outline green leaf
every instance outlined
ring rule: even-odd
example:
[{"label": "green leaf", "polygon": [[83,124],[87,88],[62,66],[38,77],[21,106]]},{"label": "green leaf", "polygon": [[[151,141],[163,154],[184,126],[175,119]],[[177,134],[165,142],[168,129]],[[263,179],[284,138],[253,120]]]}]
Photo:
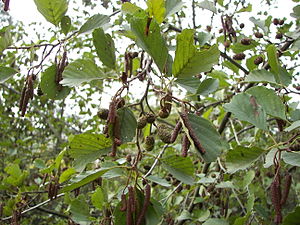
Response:
[{"label": "green leaf", "polygon": [[214,162],[224,149],[227,148],[227,147],[224,141],[222,140],[220,135],[209,121],[194,114],[188,114],[188,119],[191,125],[191,126],[199,140],[206,152],[205,154],[201,154],[201,156],[205,161],[206,163],[213,162]]},{"label": "green leaf", "polygon": [[300,153],[298,152],[284,152],[283,151],[282,156],[284,162],[293,166],[295,166],[300,167]]},{"label": "green leaf", "polygon": [[236,95],[232,98],[231,102],[224,105],[224,109],[228,112],[231,112],[240,120],[249,122],[261,129],[266,130],[267,130],[266,115],[266,114],[262,107],[257,103],[257,99],[254,97],[246,93],[241,93]]},{"label": "green leaf", "polygon": [[166,0],[165,6],[166,8],[166,16],[164,17],[168,17],[174,14],[180,10],[182,10],[180,9],[184,6],[184,2],[183,4],[182,0]]},{"label": "green leaf", "polygon": [[104,65],[112,69],[115,69],[116,60],[115,51],[115,46],[114,42],[112,38],[109,34],[105,34],[102,28],[98,28],[100,29],[95,29],[93,32],[93,42],[96,49],[97,54],[100,59],[103,63]]},{"label": "green leaf", "polygon": [[111,169],[115,168],[113,167],[110,168],[104,167],[101,168],[96,170],[92,170],[84,172],[83,172],[70,180],[69,185],[68,185],[64,187],[60,190],[60,193],[69,192],[75,189],[85,185],[97,179],[107,172]]},{"label": "green leaf", "polygon": [[272,70],[275,74],[278,74],[279,72],[279,64],[277,54],[277,49],[274,44],[270,45],[269,45],[266,50],[268,58],[268,62]]},{"label": "green leaf", "polygon": [[150,17],[154,17],[158,23],[159,24],[161,24],[163,22],[165,15],[166,10],[165,5],[165,0],[147,0],[147,4]]},{"label": "green leaf", "polygon": [[63,73],[63,79],[60,83],[60,84],[68,86],[77,86],[85,82],[89,82],[96,79],[101,79],[105,76],[104,75],[103,71],[99,69],[95,63],[92,60],[88,59],[77,59],[66,67]]},{"label": "green leaf", "polygon": [[123,202],[119,202],[115,208],[113,213],[114,219],[114,223],[120,225],[126,225],[126,211],[122,211],[119,209],[121,209],[123,204],[121,203]]},{"label": "green leaf", "polygon": [[283,67],[279,67],[279,73],[277,77],[276,75],[276,79],[277,83],[287,87],[290,83],[291,84],[293,76],[284,68]]},{"label": "green leaf", "polygon": [[265,167],[263,168],[268,168],[274,164],[274,158],[276,153],[278,149],[274,148],[270,150],[267,154],[265,158],[265,162],[263,166]]},{"label": "green leaf", "polygon": [[105,137],[105,135],[101,134],[93,134],[85,133],[83,134],[75,135],[73,139],[71,140],[69,145],[70,147],[69,152],[71,156],[75,159],[74,164],[77,171],[81,171],[87,164],[94,161],[100,156],[108,153],[112,144],[110,139]]},{"label": "green leaf", "polygon": [[102,188],[100,187],[99,186],[91,196],[91,201],[94,207],[95,206],[97,209],[102,210],[103,206],[104,206],[105,196]]},{"label": "green leaf", "polygon": [[212,36],[210,33],[204,32],[199,32],[197,36],[198,38],[198,42],[200,46],[202,46],[209,42],[211,40]]},{"label": "green leaf", "polygon": [[117,111],[119,117],[120,123],[121,139],[122,143],[130,142],[134,138],[136,134],[137,122],[135,117],[132,111],[127,107],[124,107],[120,109]]},{"label": "green leaf", "polygon": [[161,159],[162,164],[163,162],[163,167],[177,179],[183,182],[184,183],[192,185],[194,182],[193,176],[194,174],[194,168],[192,160],[188,157],[184,157],[176,155],[171,155]]},{"label": "green leaf", "polygon": [[242,180],[241,183],[241,187],[242,189],[246,189],[251,183],[255,177],[255,172],[252,170],[248,170],[250,171],[247,171],[245,175],[244,175]]},{"label": "green leaf", "polygon": [[229,223],[225,220],[223,219],[212,218],[208,219],[205,223],[204,221],[203,225],[229,225]]},{"label": "green leaf", "polygon": [[252,10],[252,4],[248,4],[248,6],[246,7],[241,8],[238,12],[238,13],[243,12],[251,12]]},{"label": "green leaf", "polygon": [[110,18],[108,16],[99,14],[96,14],[89,18],[80,28],[78,33],[80,34],[92,31],[97,28],[102,28],[108,24],[110,20]]},{"label": "green leaf", "polygon": [[52,65],[45,70],[41,77],[40,87],[42,91],[46,96],[47,98],[55,100],[64,99],[70,92],[70,88],[68,87],[64,87],[56,82],[57,67],[56,65]]},{"label": "green leaf", "polygon": [[12,42],[12,38],[10,28],[8,25],[7,27],[5,27],[1,29],[0,30],[0,53],[2,53]]},{"label": "green leaf", "polygon": [[0,66],[0,83],[3,83],[11,77],[17,73],[19,72],[14,69],[10,67],[6,67]]},{"label": "green leaf", "polygon": [[58,26],[61,21],[61,20],[67,11],[68,9],[68,1],[66,0],[34,0],[34,1],[39,12],[44,16],[46,20],[53,24],[53,25]]},{"label": "green leaf", "polygon": [[146,223],[146,225],[156,225],[160,223],[161,219],[162,216],[164,212],[163,211],[162,205],[158,202],[153,199],[151,199],[150,203],[147,209],[145,217]]},{"label": "green leaf", "polygon": [[165,187],[169,187],[172,185],[164,179],[161,178],[157,176],[151,175],[146,177],[148,178],[147,179],[160,185]]},{"label": "green leaf", "polygon": [[283,131],[289,132],[294,130],[300,127],[300,120],[293,122],[289,127],[285,128],[285,130]]},{"label": "green leaf", "polygon": [[59,183],[62,183],[70,179],[72,175],[76,173],[76,170],[73,168],[69,168],[63,172],[60,176],[59,181]]},{"label": "green leaf", "polygon": [[254,194],[250,194],[250,196],[248,196],[247,203],[246,204],[246,208],[248,213],[251,213],[254,205],[255,199],[255,198]]},{"label": "green leaf", "polygon": [[266,113],[270,115],[281,119],[286,120],[285,109],[286,108],[282,101],[278,95],[276,95],[275,91],[262,86],[258,86],[250,89],[245,93],[247,93],[255,97],[255,98],[257,102],[263,109]]},{"label": "green leaf", "polygon": [[133,32],[137,39],[137,44],[151,56],[161,72],[164,72],[166,68],[165,69],[168,57],[168,51],[165,40],[163,38],[161,34],[159,25],[158,24],[155,20],[152,20],[150,24],[148,35],[146,34],[145,29],[147,26],[148,17],[144,16],[145,17],[136,17],[138,16],[134,17],[130,20],[131,28],[132,32]]},{"label": "green leaf", "polygon": [[188,91],[193,94],[197,94],[196,93],[200,84],[200,79],[196,77],[181,77],[183,78],[179,78],[174,81],[180,85],[180,86],[184,88]]},{"label": "green leaf", "polygon": [[177,36],[177,45],[175,57],[172,69],[174,76],[179,78],[186,77],[190,77],[195,75],[201,72],[206,72],[211,69],[213,65],[217,64],[219,59],[220,53],[216,45],[212,46],[207,50],[197,51],[194,45],[194,30],[188,29],[184,29],[182,33]]},{"label": "green leaf", "polygon": [[260,28],[262,29],[265,34],[267,34],[269,30],[267,26],[265,25],[265,21],[257,19],[253,17],[251,17],[248,19]]},{"label": "green leaf", "polygon": [[203,9],[206,9],[214,13],[217,13],[217,10],[213,2],[206,0],[203,1],[199,3],[198,4],[199,7]]},{"label": "green leaf", "polygon": [[72,201],[70,205],[70,211],[72,215],[72,220],[77,223],[84,225],[86,225],[90,224],[91,221],[89,219],[90,215],[89,211],[89,207],[83,196],[82,195],[77,198],[73,200]]},{"label": "green leaf", "polygon": [[61,20],[61,28],[62,32],[66,35],[69,33],[71,26],[71,20],[69,16],[64,16]]},{"label": "green leaf", "polygon": [[298,207],[295,207],[294,211],[288,214],[283,220],[283,221],[282,225],[298,225],[300,220],[300,206],[296,206]]},{"label": "green leaf", "polygon": [[256,83],[265,83],[265,82],[273,84],[277,84],[276,80],[275,79],[274,74],[264,69],[260,70],[255,70],[250,73],[245,79],[245,82]]},{"label": "green leaf", "polygon": [[126,2],[122,4],[122,8],[121,9],[124,14],[129,14],[133,15],[141,11],[143,11],[140,7],[136,6],[136,5],[129,2]]},{"label": "green leaf", "polygon": [[256,41],[252,40],[250,45],[244,45],[239,42],[236,43],[231,45],[231,50],[235,53],[239,53],[243,52],[247,50],[253,49],[259,45]]},{"label": "green leaf", "polygon": [[202,81],[197,90],[197,94],[205,96],[210,94],[211,93],[215,92],[218,89],[219,85],[219,80],[211,78],[208,78],[203,81]]},{"label": "green leaf", "polygon": [[225,160],[228,174],[229,173],[234,173],[239,170],[243,170],[247,168],[254,162],[265,152],[264,150],[256,147],[253,147],[249,148],[241,146],[238,146],[233,149],[228,151],[226,155],[226,160]]},{"label": "green leaf", "polygon": [[298,5],[293,8],[293,13],[290,14],[291,16],[295,18],[299,18],[300,16],[300,5]]}]

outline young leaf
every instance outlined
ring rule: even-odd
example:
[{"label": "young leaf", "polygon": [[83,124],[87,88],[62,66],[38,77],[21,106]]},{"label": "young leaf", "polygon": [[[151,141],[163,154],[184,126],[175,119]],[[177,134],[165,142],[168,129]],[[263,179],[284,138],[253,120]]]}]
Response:
[{"label": "young leaf", "polygon": [[6,67],[0,66],[0,83],[3,83],[11,77],[17,73],[19,72],[14,69],[10,67]]},{"label": "young leaf", "polygon": [[105,34],[102,28],[98,28],[93,31],[93,42],[96,49],[97,54],[100,59],[103,63],[104,65],[112,69],[115,69],[116,60],[115,51],[115,46],[114,42],[112,38],[109,34]]},{"label": "young leaf", "polygon": [[184,157],[175,155],[171,155],[161,159],[162,164],[163,162],[163,167],[177,179],[183,182],[184,183],[192,185],[194,182],[193,176],[194,174],[194,167],[192,162],[190,158],[188,157]]},{"label": "young leaf", "polygon": [[206,72],[211,69],[213,65],[217,64],[219,59],[220,53],[216,45],[213,46],[207,50],[198,51],[194,45],[194,30],[188,29],[184,29],[182,33],[177,36],[177,44],[175,57],[172,69],[174,76],[179,78],[186,77],[190,77],[195,75],[201,72]]},{"label": "young leaf", "polygon": [[94,207],[95,206],[97,209],[102,210],[104,204],[105,198],[105,196],[102,188],[100,187],[99,186],[91,196],[91,200]]},{"label": "young leaf", "polygon": [[58,26],[61,21],[61,20],[67,11],[68,7],[68,1],[66,0],[34,0],[34,1],[39,12],[44,16],[46,20],[53,24],[53,25]]},{"label": "young leaf", "polygon": [[122,143],[130,142],[134,138],[136,133],[137,123],[136,119],[133,113],[129,108],[125,107],[124,107],[120,109],[119,108],[118,113],[120,123],[121,139]]},{"label": "young leaf", "polygon": [[70,88],[68,87],[64,87],[56,83],[57,66],[56,65],[52,65],[45,70],[41,77],[40,87],[43,93],[44,94],[45,94],[47,98],[56,100],[63,99],[70,93]]},{"label": "young leaf", "polygon": [[261,156],[265,151],[262,149],[255,147],[249,148],[241,146],[238,146],[233,149],[228,151],[226,155],[226,160],[225,160],[228,174],[229,173],[234,173],[239,170],[243,170],[247,168]]},{"label": "young leaf", "polygon": [[163,38],[160,31],[160,28],[157,22],[154,20],[151,21],[148,32],[145,31],[149,28],[147,28],[148,17],[144,16],[145,17],[136,17],[138,16],[134,17],[130,20],[131,28],[132,32],[133,32],[137,39],[137,44],[151,56],[161,72],[164,72],[165,70],[166,65],[168,57],[168,51],[165,40]]},{"label": "young leaf", "polygon": [[79,30],[79,34],[80,34],[92,31],[97,28],[102,28],[109,23],[110,19],[108,16],[99,14],[96,14],[91,17],[83,24]]},{"label": "young leaf", "polygon": [[165,4],[164,0],[147,0],[147,4],[149,12],[150,17],[154,17],[158,23],[159,24],[161,24],[163,22],[165,15],[166,10],[165,5]]},{"label": "young leaf", "polygon": [[81,224],[88,224],[90,223],[89,216],[90,218],[89,207],[84,197],[82,195],[77,198],[73,200],[72,201],[70,205],[70,211],[72,215],[72,220],[74,220],[74,222]]},{"label": "young leaf", "polygon": [[231,102],[224,105],[224,109],[228,112],[231,112],[240,120],[249,122],[261,129],[266,130],[267,130],[266,115],[265,111],[263,109],[258,103],[256,98],[246,93],[241,93],[237,95],[236,95],[232,98]]},{"label": "young leaf", "polygon": [[63,79],[60,83],[60,84],[68,86],[77,86],[85,82],[89,82],[96,79],[100,79],[103,78],[104,74],[102,70],[100,70],[97,66],[92,60],[88,59],[77,59],[66,67],[62,75]]},{"label": "young leaf", "polygon": [[261,86],[257,86],[247,90],[247,93],[253,96],[254,96],[257,101],[258,104],[263,108],[266,113],[272,116],[277,117],[281,119],[286,120],[285,109],[286,108],[283,103],[279,96],[276,95],[274,91],[265,87]]},{"label": "young leaf", "polygon": [[74,137],[70,142],[69,146],[70,146],[69,152],[71,157],[73,157],[75,160],[74,164],[77,171],[81,171],[87,164],[96,160],[100,155],[107,154],[112,144],[110,139],[105,137],[103,134],[95,134],[83,133],[85,134],[81,134],[74,136]]},{"label": "young leaf", "polygon": [[277,49],[276,49],[275,45],[271,44],[273,45],[269,45],[266,50],[267,51],[268,61],[269,64],[273,72],[277,75],[278,75],[279,71],[279,65],[277,53]]}]

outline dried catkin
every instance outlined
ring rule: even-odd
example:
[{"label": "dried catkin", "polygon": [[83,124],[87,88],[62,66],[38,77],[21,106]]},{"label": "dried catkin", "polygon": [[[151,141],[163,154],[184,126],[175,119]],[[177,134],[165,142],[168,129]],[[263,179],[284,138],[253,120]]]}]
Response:
[{"label": "dried catkin", "polygon": [[143,206],[139,215],[138,218],[136,225],[141,225],[146,213],[148,207],[150,203],[151,193],[151,187],[148,183],[145,188],[145,194]]},{"label": "dried catkin", "polygon": [[174,143],[176,139],[182,128],[182,124],[181,121],[178,121],[172,133],[170,141],[172,143]]},{"label": "dried catkin", "polygon": [[285,204],[288,197],[291,186],[292,181],[292,177],[291,174],[288,174],[286,177],[286,179],[283,192],[281,200],[281,206],[283,206]]},{"label": "dried catkin", "polygon": [[279,179],[278,177],[275,177],[272,183],[270,188],[271,190],[271,199],[274,207],[275,213],[275,217],[274,221],[276,224],[280,224],[282,220],[281,205],[281,191]]},{"label": "dried catkin", "polygon": [[185,157],[187,156],[188,150],[190,146],[190,142],[187,135],[185,134],[182,139],[182,149],[181,153],[182,151],[182,156]]},{"label": "dried catkin", "polygon": [[121,196],[121,205],[122,203],[120,210],[121,211],[123,212],[127,210],[127,201],[126,196],[127,195],[123,194]]}]

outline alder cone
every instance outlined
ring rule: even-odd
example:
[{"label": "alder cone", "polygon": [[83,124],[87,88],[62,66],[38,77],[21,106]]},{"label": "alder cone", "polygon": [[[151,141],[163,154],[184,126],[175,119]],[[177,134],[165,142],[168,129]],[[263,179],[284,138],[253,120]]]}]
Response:
[{"label": "alder cone", "polygon": [[140,129],[144,128],[147,124],[147,117],[146,116],[142,116],[138,119],[137,124],[137,128]]},{"label": "alder cone", "polygon": [[154,147],[155,143],[155,140],[153,136],[147,136],[145,139],[144,147],[146,151],[152,151]]},{"label": "alder cone", "polygon": [[277,39],[282,39],[283,38],[283,34],[281,33],[277,33],[275,37]]},{"label": "alder cone", "polygon": [[273,24],[276,25],[278,25],[280,21],[278,20],[280,19],[274,18],[273,20]]},{"label": "alder cone", "polygon": [[225,48],[229,48],[230,46],[230,42],[229,41],[225,41],[224,44]]},{"label": "alder cone", "polygon": [[106,120],[108,118],[109,110],[104,108],[100,108],[98,112],[97,111],[97,116],[101,119]]},{"label": "alder cone", "polygon": [[158,113],[158,116],[161,118],[167,118],[170,114],[171,113],[165,110],[161,109],[160,109]]},{"label": "alder cone", "polygon": [[256,38],[263,38],[263,34],[259,32],[257,32],[254,34]]},{"label": "alder cone", "polygon": [[251,43],[251,39],[247,38],[245,38],[241,40],[241,44],[246,45],[250,45]]},{"label": "alder cone", "polygon": [[283,25],[284,24],[284,20],[280,20],[279,23],[279,25]]},{"label": "alder cone", "polygon": [[244,23],[241,23],[240,26],[241,30],[242,29],[245,27]]},{"label": "alder cone", "polygon": [[254,60],[254,64],[257,65],[261,64],[263,61],[263,57],[259,56]]},{"label": "alder cone", "polygon": [[233,56],[234,61],[235,60],[241,60],[245,59],[245,54],[243,53],[239,53]]},{"label": "alder cone", "polygon": [[155,115],[152,113],[146,113],[145,117],[146,115],[146,119],[148,123],[152,123],[155,122]]},{"label": "alder cone", "polygon": [[171,143],[171,139],[172,133],[170,129],[165,125],[163,124],[159,124],[157,127],[157,132],[158,136],[162,142],[169,144]]}]

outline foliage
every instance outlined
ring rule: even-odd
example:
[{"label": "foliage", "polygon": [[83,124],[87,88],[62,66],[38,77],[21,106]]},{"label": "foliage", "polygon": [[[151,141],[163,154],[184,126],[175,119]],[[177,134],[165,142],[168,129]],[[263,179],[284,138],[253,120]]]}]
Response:
[{"label": "foliage", "polygon": [[300,92],[299,71],[300,34],[299,29],[299,1],[294,0],[294,7],[288,18],[277,18],[266,10],[276,7],[276,1],[265,1],[259,13],[255,14],[252,1],[195,0],[184,2],[180,0],[110,1],[83,0],[82,5],[77,1],[66,1],[34,0],[38,11],[45,19],[42,27],[50,27],[46,33],[37,25],[25,26],[9,16],[9,0],[1,1],[0,36],[0,147],[1,161],[0,206],[1,224],[115,224],[119,225],[196,224],[299,224],[300,109],[298,105]]}]

